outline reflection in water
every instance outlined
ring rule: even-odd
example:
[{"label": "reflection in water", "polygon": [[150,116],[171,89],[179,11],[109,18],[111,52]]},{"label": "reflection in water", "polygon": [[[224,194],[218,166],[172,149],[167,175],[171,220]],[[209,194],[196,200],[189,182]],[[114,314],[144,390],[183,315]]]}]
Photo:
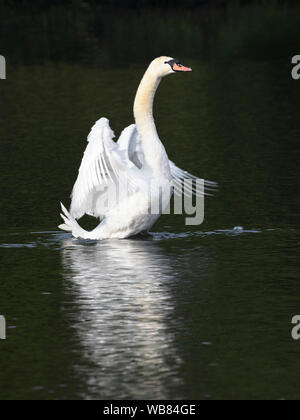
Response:
[{"label": "reflection in water", "polygon": [[75,305],[72,315],[72,322],[82,345],[84,359],[89,363],[89,367],[82,369],[81,376],[86,377],[85,397],[111,398],[167,398],[172,388],[179,385],[177,372],[182,360],[177,356],[173,333],[169,330],[173,315],[173,303],[169,288],[170,283],[174,278],[174,273],[168,256],[164,254],[158,243],[147,240],[134,240],[110,241],[98,243],[85,243],[69,239],[65,241],[62,248],[62,257],[68,291],[74,297]]}]

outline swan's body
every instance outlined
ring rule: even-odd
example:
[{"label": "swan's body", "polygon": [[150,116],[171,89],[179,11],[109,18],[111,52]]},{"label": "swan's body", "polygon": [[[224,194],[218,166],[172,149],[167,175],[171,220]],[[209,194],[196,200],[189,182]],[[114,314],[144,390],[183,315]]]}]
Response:
[{"label": "swan's body", "polygon": [[[106,118],[102,118],[94,125],[88,138],[88,144],[83,157],[76,182],[73,188],[70,213],[62,206],[63,212],[62,217],[65,223],[59,226],[63,230],[71,231],[73,236],[88,239],[126,238],[150,229],[169,202],[174,187],[180,187],[184,178],[197,178],[178,168],[173,162],[169,161],[166,151],[157,133],[152,113],[154,95],[162,77],[177,71],[190,71],[191,69],[182,66],[175,60],[169,57],[159,57],[150,64],[138,88],[134,104],[134,115],[136,124],[131,125],[123,130],[117,143],[113,141],[114,135]],[[86,214],[94,216],[102,220],[96,228],[89,232],[80,227],[76,220]]]}]

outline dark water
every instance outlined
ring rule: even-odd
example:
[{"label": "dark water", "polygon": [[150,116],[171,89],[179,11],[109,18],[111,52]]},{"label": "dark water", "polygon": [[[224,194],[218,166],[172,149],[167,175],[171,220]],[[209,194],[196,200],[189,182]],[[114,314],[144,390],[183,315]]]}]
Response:
[{"label": "dark water", "polygon": [[[88,65],[87,58],[73,62],[22,62],[8,67],[8,80],[0,82],[1,195],[0,244],[1,260],[0,311],[7,319],[7,341],[0,341],[0,398],[5,399],[191,398],[196,399],[255,398],[298,399],[300,378],[299,343],[291,339],[291,318],[299,312],[300,193],[299,145],[300,123],[299,102],[300,82],[291,80],[290,57],[298,52],[286,50],[286,56],[274,57],[266,47],[266,57],[241,56],[219,60],[205,59],[203,55],[187,54],[184,63],[194,68],[191,74],[174,76],[163,80],[154,105],[158,130],[171,159],[181,167],[196,174],[219,182],[221,188],[216,196],[205,201],[205,221],[200,227],[185,226],[183,216],[163,216],[153,228],[151,237],[118,241],[88,242],[74,240],[59,230],[59,200],[67,204],[90,127],[100,116],[108,117],[116,134],[132,121],[132,104],[136,88],[146,65],[129,54],[121,66]],[[231,27],[224,24],[223,30],[230,34]],[[236,45],[228,39],[227,46]]]}]

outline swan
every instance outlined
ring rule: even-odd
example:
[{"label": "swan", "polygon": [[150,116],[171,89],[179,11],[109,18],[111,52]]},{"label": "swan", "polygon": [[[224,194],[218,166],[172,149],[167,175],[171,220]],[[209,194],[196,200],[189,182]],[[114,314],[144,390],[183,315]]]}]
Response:
[{"label": "swan", "polygon": [[[200,179],[176,166],[169,158],[157,132],[153,116],[153,104],[155,93],[163,77],[181,72],[191,72],[191,68],[183,66],[178,60],[171,57],[161,56],[152,61],[146,71],[140,83],[135,97],[133,110],[135,123],[125,128],[122,132],[117,142],[113,141],[114,134],[110,127],[108,119],[100,118],[92,128],[87,140],[88,144],[84,153],[75,184],[71,196],[71,204],[69,212],[61,202],[62,211],[61,216],[64,222],[58,227],[65,231],[70,231],[75,238],[98,240],[117,238],[127,238],[149,230],[169,203],[172,193],[182,188],[182,182],[186,179],[195,180]],[[85,213],[100,219],[99,225],[91,231],[84,230],[77,222]],[[205,186],[213,190],[215,183],[205,181]],[[199,193],[192,186],[187,193],[194,194]]]}]

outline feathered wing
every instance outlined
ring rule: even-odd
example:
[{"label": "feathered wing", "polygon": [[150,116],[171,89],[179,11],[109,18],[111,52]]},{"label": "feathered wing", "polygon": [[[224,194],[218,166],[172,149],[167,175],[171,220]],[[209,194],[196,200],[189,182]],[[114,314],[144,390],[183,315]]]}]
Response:
[{"label": "feathered wing", "polygon": [[77,178],[72,191],[70,213],[73,218],[77,219],[86,214],[102,218],[105,214],[105,207],[104,202],[106,194],[110,188],[116,186],[122,176],[122,172],[126,171],[126,175],[130,177],[130,171],[135,165],[129,160],[125,150],[121,150],[118,144],[113,140],[114,134],[109,125],[109,121],[105,118],[100,118],[92,128],[88,138],[88,144],[84,153]]},{"label": "feathered wing", "polygon": [[[188,172],[181,169],[173,162],[170,159],[169,162],[174,190],[174,194],[182,194],[182,190],[187,195],[196,195],[200,196],[207,195],[211,195],[219,188],[217,183],[199,178]],[[118,141],[120,148],[126,152],[129,159],[131,161],[139,168],[143,167],[144,160],[144,156],[136,126],[137,125],[133,124],[124,129]],[[186,179],[190,182],[185,182]]]},{"label": "feathered wing", "polygon": [[118,143],[120,149],[125,151],[129,160],[133,162],[139,169],[143,167],[144,161],[144,156],[139,135],[138,134],[137,129],[135,124],[131,124],[131,125],[125,128],[122,132],[119,138]]},{"label": "feathered wing", "polygon": [[[197,177],[188,172],[181,169],[175,165],[175,163],[169,160],[170,167],[174,189],[174,193],[180,195],[181,195],[183,190],[185,195],[195,195],[199,196],[208,195],[213,195],[212,193],[217,190],[218,184],[214,182],[205,180]],[[185,182],[187,180],[190,182]]]},{"label": "feathered wing", "polygon": [[[121,183],[125,173],[129,183],[128,188],[135,189],[135,176],[141,176],[139,169],[142,168],[144,161],[144,156],[139,136],[135,124],[126,127],[121,134],[117,143],[113,140],[114,134],[109,125],[109,121],[105,118],[100,118],[92,128],[87,140],[88,144],[84,153],[79,170],[78,176],[73,188],[70,214],[72,218],[78,219],[85,214],[91,215],[96,217],[103,218],[107,209],[105,201],[110,190],[110,188],[114,188]],[[174,192],[180,194],[184,185],[184,194],[209,195],[217,188],[217,184],[213,182],[201,179],[177,167],[174,162],[169,161],[174,188]],[[187,178],[192,183],[184,183]],[[196,184],[197,179],[200,183]]]}]

